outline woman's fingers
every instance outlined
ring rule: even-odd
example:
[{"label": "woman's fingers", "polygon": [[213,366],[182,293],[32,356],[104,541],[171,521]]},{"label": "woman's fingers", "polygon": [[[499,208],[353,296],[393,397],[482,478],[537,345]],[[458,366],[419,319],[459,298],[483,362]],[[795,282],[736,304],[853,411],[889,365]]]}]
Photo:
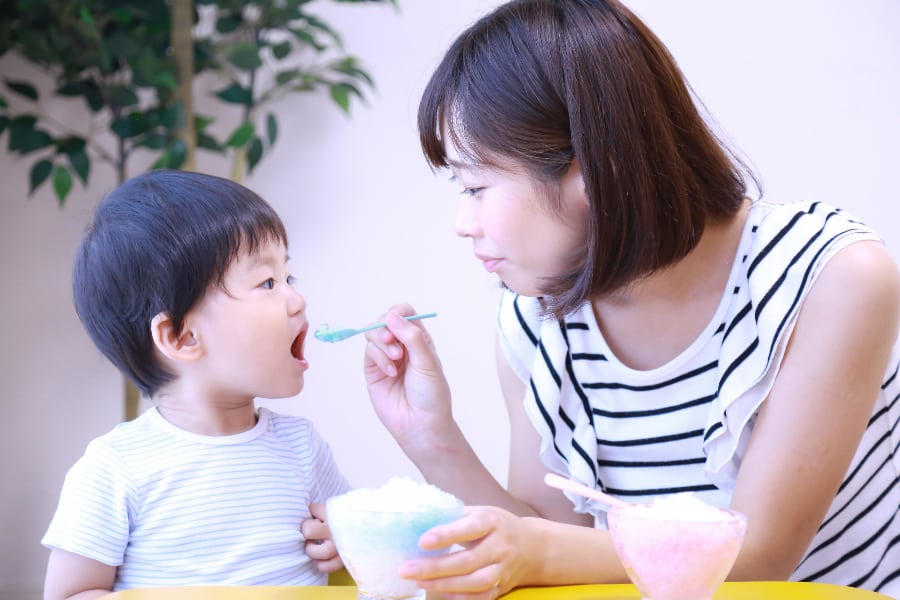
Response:
[{"label": "woman's fingers", "polygon": [[502,568],[501,564],[493,563],[473,572],[455,576],[450,576],[428,580],[421,580],[417,583],[422,589],[449,594],[485,594],[485,597],[493,598],[501,593],[502,585]]},{"label": "woman's fingers", "polygon": [[391,311],[384,318],[390,333],[399,343],[386,343],[385,351],[389,357],[397,359],[403,356],[401,345],[407,348],[410,366],[417,369],[430,370],[439,366],[431,338],[424,326],[418,322],[407,321],[402,314]]},{"label": "woman's fingers", "polygon": [[365,360],[366,374],[372,379],[377,380],[381,378],[380,376],[395,377],[399,373],[395,360],[386,354],[383,347],[371,341],[366,344],[365,353]]},{"label": "woman's fingers", "polygon": [[444,598],[464,597],[468,600],[492,600],[501,594],[509,591],[516,583],[515,578],[509,575],[521,569],[522,565],[517,564],[521,549],[516,542],[521,521],[513,514],[495,507],[472,506],[466,508],[463,517],[451,523],[432,528],[420,538],[420,545],[423,549],[430,550],[460,545],[464,548],[445,555],[410,561],[401,567],[401,574],[410,579],[416,579],[421,588],[440,593]]},{"label": "woman's fingers", "polygon": [[[400,362],[404,356],[404,350],[401,344],[397,340],[389,327],[385,327],[372,330],[366,333],[367,344],[365,352],[365,363],[368,375],[372,375],[371,370],[373,366],[384,375],[388,377],[396,377],[400,370]],[[399,304],[391,307],[388,312],[378,317],[378,321],[386,321],[391,314],[400,315],[402,321],[407,322],[401,317],[415,314],[414,308],[407,304]]]}]

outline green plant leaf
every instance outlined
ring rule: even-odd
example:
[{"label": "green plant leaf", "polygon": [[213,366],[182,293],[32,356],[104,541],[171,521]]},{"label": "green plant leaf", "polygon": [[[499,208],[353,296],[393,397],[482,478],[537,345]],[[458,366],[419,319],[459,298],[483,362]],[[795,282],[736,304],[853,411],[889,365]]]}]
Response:
[{"label": "green plant leaf", "polygon": [[110,123],[110,129],[118,136],[125,139],[135,137],[146,132],[150,126],[149,118],[144,112],[135,111]]},{"label": "green plant leaf", "polygon": [[127,31],[115,29],[105,36],[105,44],[110,54],[118,59],[123,61],[128,64],[132,64],[142,61],[147,61],[154,60],[153,56],[147,54],[147,49],[141,39],[131,34]]},{"label": "green plant leaf", "polygon": [[157,73],[153,80],[153,82],[156,86],[171,90],[176,89],[178,85],[177,78],[173,72],[166,70]]},{"label": "green plant leaf", "polygon": [[68,153],[69,162],[72,168],[80,178],[83,184],[87,185],[90,171],[90,160],[85,150],[84,145]]},{"label": "green plant leaf", "polygon": [[239,13],[237,15],[233,14],[228,14],[219,16],[216,22],[216,31],[221,34],[231,33],[237,30],[243,22]]},{"label": "green plant leaf", "polygon": [[240,70],[251,71],[262,66],[262,62],[259,56],[260,47],[256,44],[251,42],[241,42],[231,47],[226,54],[226,60]]},{"label": "green plant leaf", "polygon": [[339,34],[323,21],[311,15],[305,15],[305,20],[310,27],[318,30],[326,34],[333,40],[336,47],[341,49],[343,46],[343,42]]},{"label": "green plant leaf", "polygon": [[32,195],[36,189],[38,187],[48,178],[53,169],[53,163],[47,159],[42,159],[33,165],[30,171],[29,180],[30,178],[30,186],[29,195]]},{"label": "green plant leaf", "polygon": [[273,113],[269,112],[267,116],[266,122],[267,126],[267,134],[270,148],[274,144],[277,138],[278,132],[278,126],[277,121]]},{"label": "green plant leaf", "polygon": [[291,31],[301,44],[309,46],[313,48],[318,52],[325,50],[327,46],[319,42],[312,33],[304,29],[294,28],[290,28],[289,31]]},{"label": "green plant leaf", "polygon": [[65,96],[83,96],[89,108],[93,112],[97,112],[101,110],[105,104],[100,88],[94,80],[90,79],[84,79],[77,81],[70,81],[65,83],[56,90],[57,94]]},{"label": "green plant leaf", "polygon": [[0,108],[7,108],[8,106],[7,100],[4,97],[0,96]]},{"label": "green plant leaf", "polygon": [[151,132],[134,144],[135,146],[148,148],[154,150],[160,150],[164,148],[167,140],[165,136],[157,132]]},{"label": "green plant leaf", "polygon": [[23,116],[10,120],[8,126],[9,130],[8,147],[9,151],[25,154],[44,148],[53,144],[53,138],[46,132],[36,128],[36,119],[31,116]]},{"label": "green plant leaf", "polygon": [[34,128],[37,123],[37,118],[31,115],[21,115],[9,120],[9,122],[11,129],[20,127],[25,128]]},{"label": "green plant leaf", "polygon": [[161,156],[151,165],[150,169],[153,170],[163,169],[167,168],[167,162],[168,158],[167,153],[163,152]]},{"label": "green plant leaf", "polygon": [[209,135],[201,132],[197,137],[197,147],[219,153],[224,152],[225,148],[216,139]]},{"label": "green plant leaf", "polygon": [[332,99],[345,113],[349,114],[349,91],[348,86],[341,84],[334,84],[330,86],[330,94]]},{"label": "green plant leaf", "polygon": [[331,71],[341,73],[366,83],[371,87],[374,87],[374,82],[369,74],[358,66],[359,62],[354,56],[347,56],[331,63],[327,66]]},{"label": "green plant leaf", "polygon": [[273,55],[276,59],[281,60],[290,54],[293,46],[289,41],[285,41],[272,46],[272,51]]},{"label": "green plant leaf", "polygon": [[64,204],[65,200],[71,189],[72,185],[72,177],[68,170],[64,166],[58,165],[53,169],[53,187],[60,205]]},{"label": "green plant leaf", "polygon": [[85,5],[80,7],[79,17],[82,22],[89,26],[94,27],[96,26],[95,22],[89,10]]},{"label": "green plant leaf", "polygon": [[350,112],[350,98],[351,94],[363,99],[363,95],[357,87],[347,82],[339,82],[337,83],[329,83],[330,93],[333,100],[348,116]]},{"label": "green plant leaf", "polygon": [[225,146],[232,147],[240,147],[245,145],[255,133],[255,128],[252,122],[246,121],[237,127],[225,143]]},{"label": "green plant leaf", "polygon": [[6,78],[4,78],[5,83],[8,88],[16,93],[33,101],[38,101],[38,93],[35,87],[24,81],[17,81]]},{"label": "green plant leaf", "polygon": [[164,108],[159,114],[159,123],[164,127],[173,131],[178,131],[184,127],[187,119],[180,101],[176,101],[169,106]]},{"label": "green plant leaf", "polygon": [[112,19],[124,25],[129,25],[132,21],[132,13],[129,7],[122,6],[122,7],[113,8],[113,9],[109,11],[109,14]]},{"label": "green plant leaf", "polygon": [[204,130],[211,124],[215,121],[215,117],[210,117],[208,116],[195,114],[194,119],[194,124],[195,130],[199,132]]},{"label": "green plant leaf", "polygon": [[86,151],[86,139],[76,136],[70,136],[56,140],[57,154],[64,154],[68,157],[71,167],[79,177],[83,184],[87,184],[89,178],[90,168],[90,159]]},{"label": "green plant leaf", "polygon": [[263,154],[263,145],[261,140],[258,136],[254,136],[247,151],[248,173],[253,171],[253,170],[260,160]]},{"label": "green plant leaf", "polygon": [[280,71],[276,74],[276,82],[278,86],[283,86],[289,83],[295,79],[300,75],[300,70],[295,68],[291,69]]},{"label": "green plant leaf", "polygon": [[174,169],[180,169],[186,160],[187,153],[187,149],[183,141],[179,139],[175,139],[170,144],[166,152],[167,156],[167,168]]},{"label": "green plant leaf", "polygon": [[253,98],[250,91],[236,83],[232,83],[232,84],[216,93],[215,95],[226,102],[248,106],[252,106],[253,102]]},{"label": "green plant leaf", "polygon": [[115,86],[110,86],[107,90],[107,96],[110,102],[110,104],[116,107],[126,107],[136,105],[139,103],[138,97],[134,91],[126,86],[117,85]]}]

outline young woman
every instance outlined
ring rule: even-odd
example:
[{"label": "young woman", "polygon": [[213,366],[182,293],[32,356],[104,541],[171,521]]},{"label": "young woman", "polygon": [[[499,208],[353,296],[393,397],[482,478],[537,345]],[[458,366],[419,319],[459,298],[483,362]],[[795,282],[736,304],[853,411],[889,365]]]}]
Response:
[{"label": "young woman", "polygon": [[621,3],[605,0],[512,0],[460,34],[434,73],[420,102],[418,127],[425,156],[434,168],[449,168],[462,188],[456,232],[472,240],[475,256],[504,283],[498,318],[498,368],[511,422],[509,483],[504,489],[480,463],[452,418],[450,392],[425,327],[399,318],[413,307],[397,306],[385,315],[389,328],[368,333],[365,369],[371,397],[379,417],[429,481],[462,497],[471,507],[466,518],[425,534],[421,543],[432,548],[463,544],[465,551],[408,564],[405,573],[427,589],[492,598],[518,585],[626,581],[597,504],[545,487],[542,477],[550,470],[634,502],[683,491],[747,514],[749,527],[731,579],[822,581],[900,594],[900,487],[898,345],[900,282],[895,264],[875,233],[841,209],[814,202],[779,205],[749,198],[754,177],[709,131],[673,58],[650,30]]}]

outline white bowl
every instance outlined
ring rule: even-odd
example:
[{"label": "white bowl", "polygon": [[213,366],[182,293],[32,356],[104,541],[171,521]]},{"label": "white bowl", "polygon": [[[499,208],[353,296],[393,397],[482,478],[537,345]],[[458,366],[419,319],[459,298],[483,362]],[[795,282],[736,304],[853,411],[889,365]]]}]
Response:
[{"label": "white bowl", "polygon": [[[445,492],[439,502],[423,502],[421,506],[409,507],[408,497],[396,508],[387,507],[380,499],[372,506],[361,505],[361,500],[370,500],[376,496],[360,494],[380,491],[378,490],[357,490],[326,500],[327,519],[336,547],[348,571],[357,585],[360,598],[379,600],[397,600],[425,597],[414,581],[402,578],[399,574],[399,565],[413,558],[446,554],[449,550],[425,552],[419,547],[418,541],[422,534],[433,527],[453,521],[462,516],[463,503]],[[421,487],[428,484],[414,484]]]}]

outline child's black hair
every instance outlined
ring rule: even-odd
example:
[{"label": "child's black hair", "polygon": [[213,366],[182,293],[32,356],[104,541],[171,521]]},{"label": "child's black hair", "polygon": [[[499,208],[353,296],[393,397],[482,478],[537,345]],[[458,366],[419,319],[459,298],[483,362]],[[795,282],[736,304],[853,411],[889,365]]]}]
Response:
[{"label": "child's black hair", "polygon": [[151,319],[161,312],[168,313],[177,332],[182,328],[184,318],[209,289],[220,284],[232,259],[240,252],[253,253],[263,244],[274,240],[288,246],[284,224],[272,207],[254,192],[228,179],[198,173],[175,171],[153,171],[127,181],[102,200],[77,252],[73,274],[73,290],[76,311],[95,344],[144,395],[152,397],[173,376],[158,359],[151,335]]}]

